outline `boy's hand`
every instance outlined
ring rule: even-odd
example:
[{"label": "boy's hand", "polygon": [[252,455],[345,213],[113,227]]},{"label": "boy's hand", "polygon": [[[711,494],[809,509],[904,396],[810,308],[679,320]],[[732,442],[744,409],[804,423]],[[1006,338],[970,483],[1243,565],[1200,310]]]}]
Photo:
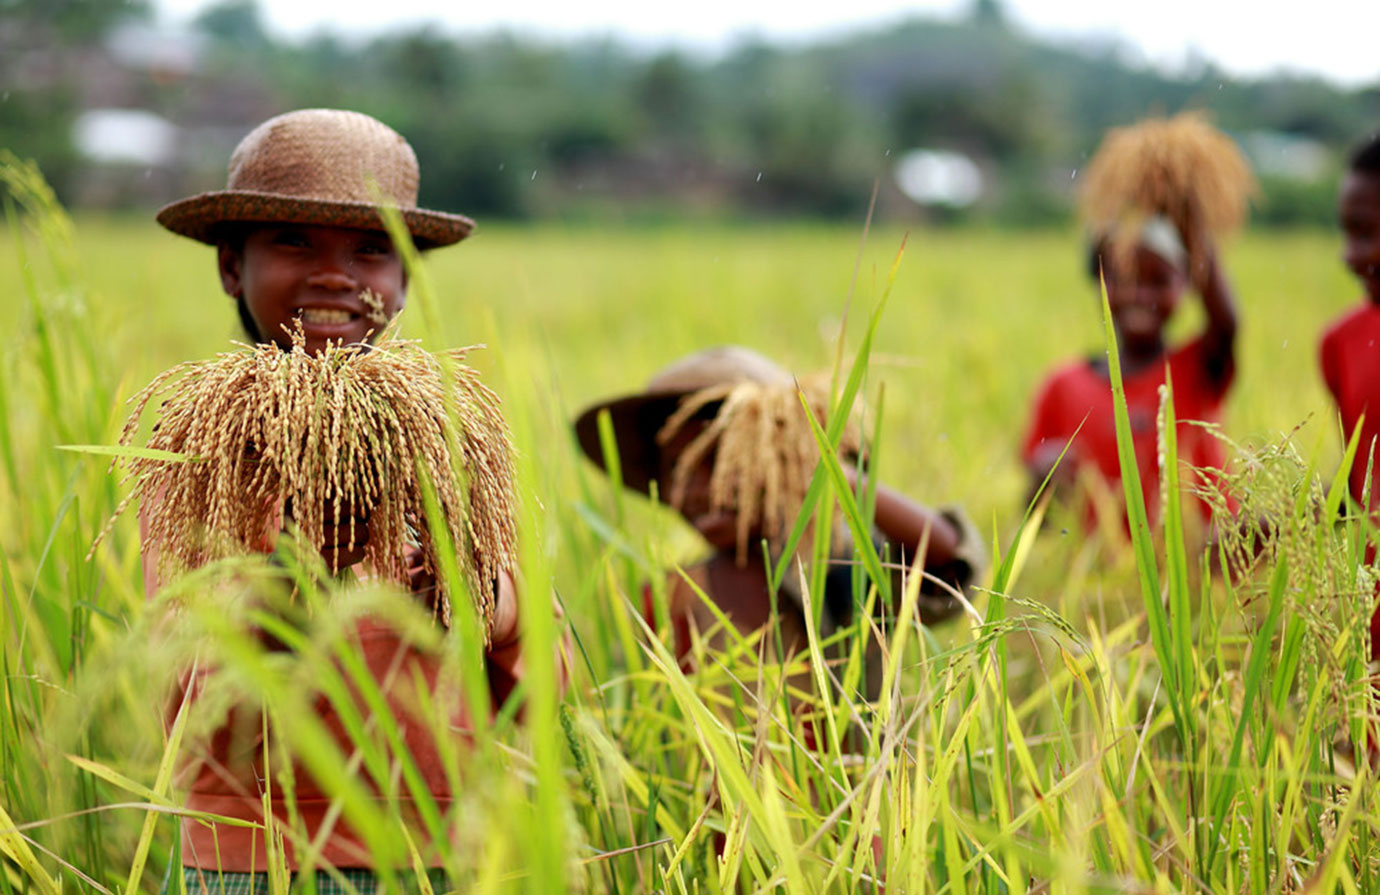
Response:
[{"label": "boy's hand", "polygon": [[325,506],[321,555],[327,566],[333,572],[338,572],[363,561],[369,541],[369,519],[367,511],[356,513],[350,504],[342,502],[337,525],[334,505],[330,503]]},{"label": "boy's hand", "polygon": [[436,605],[437,581],[436,575],[427,568],[424,555],[420,548],[414,547],[408,549],[408,572],[411,592],[416,596],[430,609],[434,610]]},{"label": "boy's hand", "polygon": [[1203,336],[1205,371],[1213,384],[1224,390],[1234,374],[1235,365],[1234,342],[1238,324],[1235,300],[1229,283],[1213,246],[1208,243],[1199,255],[1192,274],[1194,285],[1201,296],[1206,317],[1206,324]]},{"label": "boy's hand", "polygon": [[1214,245],[1210,242],[1204,242],[1203,246],[1191,261],[1190,280],[1195,290],[1201,295],[1211,288],[1213,283],[1223,276]]},{"label": "boy's hand", "polygon": [[1079,453],[1076,445],[1050,441],[1038,447],[1028,464],[1033,488],[1038,488],[1048,476],[1051,486],[1066,489],[1074,487],[1078,480]]}]

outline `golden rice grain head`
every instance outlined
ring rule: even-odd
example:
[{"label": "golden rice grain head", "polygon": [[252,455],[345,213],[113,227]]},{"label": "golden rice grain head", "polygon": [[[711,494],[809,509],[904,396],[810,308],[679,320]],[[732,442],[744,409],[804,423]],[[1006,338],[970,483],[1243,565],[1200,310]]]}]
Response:
[{"label": "golden rice grain head", "polygon": [[1079,207],[1086,225],[1095,233],[1107,235],[1123,259],[1146,217],[1159,214],[1168,218],[1180,231],[1192,261],[1199,262],[1209,243],[1238,229],[1244,222],[1250,201],[1258,195],[1258,185],[1244,156],[1231,138],[1213,126],[1203,112],[1187,111],[1170,118],[1150,118],[1129,126],[1110,130],[1084,172]]},{"label": "golden rice grain head", "polygon": [[[133,410],[122,431],[121,444],[134,443],[142,413],[158,399],[157,422],[146,446],[194,456],[195,462],[171,463],[143,458],[127,460],[132,491],[116,510],[117,517],[136,499],[146,508],[146,550],[157,553],[168,572],[186,569],[226,555],[264,550],[289,521],[315,551],[323,548],[325,522],[367,514],[371,534],[364,558],[377,574],[404,587],[409,584],[407,550],[420,545],[428,570],[440,569],[426,525],[421,475],[432,483],[467,586],[486,625],[492,622],[494,582],[516,562],[512,441],[496,396],[464,362],[465,350],[448,352],[444,364],[413,342],[388,341],[366,351],[334,345],[313,356],[298,337],[288,352],[271,345],[253,346],[167,371],[132,399]],[[448,594],[436,602],[443,623],[451,616]]]},{"label": "golden rice grain head", "polygon": [[[736,553],[738,563],[746,562],[753,533],[759,531],[774,547],[783,544],[804,502],[818,457],[818,448],[796,386],[740,382],[706,388],[687,396],[657,434],[658,443],[666,444],[704,407],[716,401],[722,402],[712,421],[682,451],[672,467],[670,505],[682,508],[689,479],[712,449],[714,456],[709,485],[711,510],[733,512],[736,516]],[[824,426],[828,412],[828,394],[824,379],[813,377],[798,384],[820,426]],[[860,447],[857,426],[850,420],[839,448],[842,455],[856,455]]]}]

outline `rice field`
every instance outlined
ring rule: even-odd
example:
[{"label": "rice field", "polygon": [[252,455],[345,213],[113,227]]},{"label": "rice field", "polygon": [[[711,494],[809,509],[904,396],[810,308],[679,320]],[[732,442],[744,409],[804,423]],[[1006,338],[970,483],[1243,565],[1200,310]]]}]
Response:
[{"label": "rice field", "polygon": [[[483,723],[449,756],[462,798],[424,823],[454,843],[447,869],[456,890],[488,892],[1363,892],[1380,890],[1380,820],[1365,751],[1372,705],[1364,635],[1373,577],[1360,561],[1366,532],[1347,516],[1336,474],[1344,450],[1315,367],[1317,333],[1360,294],[1341,266],[1334,233],[1247,233],[1223,250],[1242,313],[1238,378],[1223,429],[1237,443],[1244,513],[1271,518],[1276,536],[1247,574],[1214,578],[1171,501],[1165,528],[1122,545],[1052,518],[1022,528],[1026,485],[1016,457],[1029,395],[1051,363],[1102,350],[1104,331],[1076,232],[864,231],[857,225],[494,226],[423,260],[402,332],[434,349],[485,343],[468,357],[501,396],[518,441],[522,581],[559,597],[575,643],[571,688],[562,699],[547,679],[554,628],[539,611],[524,618],[533,658],[526,716]],[[178,748],[211,721],[195,714],[165,733],[160,696],[193,651],[227,671],[219,700],[259,700],[288,747],[334,788],[343,816],[368,831],[372,854],[407,878],[411,838],[392,798],[375,798],[360,782],[366,775],[406,791],[405,770],[390,766],[390,724],[362,725],[353,757],[323,748],[309,699],[345,685],[327,605],[394,613],[386,592],[303,593],[323,621],[296,633],[290,662],[245,636],[247,623],[268,624],[261,609],[217,605],[213,582],[192,576],[179,586],[189,608],[172,634],[144,604],[135,520],[125,517],[88,561],[87,550],[126,488],[99,457],[57,446],[115,443],[128,397],[166,366],[222,351],[239,333],[208,248],[164,233],[148,218],[76,220],[39,207],[13,211],[0,238],[0,590],[4,676],[0,696],[0,892],[156,892],[177,854]],[[831,366],[841,343],[844,375],[867,401],[881,478],[931,505],[960,503],[989,535],[993,561],[968,615],[935,630],[904,623],[886,631],[885,698],[867,705],[849,685],[868,630],[844,630],[806,693],[825,742],[812,749],[784,691],[793,669],[756,664],[750,642],[683,672],[639,612],[645,585],[660,599],[667,571],[702,555],[695,536],[670,513],[616,492],[577,452],[567,422],[590,401],[635,390],[669,360],[715,343],[745,343],[802,372]],[[1174,328],[1192,332],[1199,310],[1188,305]],[[840,500],[823,469],[821,503]]]}]

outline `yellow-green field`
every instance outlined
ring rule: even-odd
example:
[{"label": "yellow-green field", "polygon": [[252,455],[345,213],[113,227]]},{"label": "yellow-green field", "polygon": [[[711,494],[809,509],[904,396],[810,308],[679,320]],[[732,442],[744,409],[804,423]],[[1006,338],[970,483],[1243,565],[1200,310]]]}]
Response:
[{"label": "yellow-green field", "polygon": [[[509,401],[535,401],[571,416],[587,402],[640,387],[658,367],[699,348],[722,343],[747,344],[801,372],[831,365],[838,329],[848,303],[862,227],[781,225],[623,229],[491,226],[462,245],[427,256],[447,332],[422,333],[413,314],[403,332],[437,347],[487,342],[475,363],[488,368],[498,356],[522,374],[520,392],[500,384]],[[878,337],[872,379],[887,384],[887,449],[892,479],[926,501],[964,503],[977,515],[1008,527],[1016,520],[1025,485],[1015,458],[1031,393],[1052,363],[1103,350],[1097,300],[1076,232],[1000,233],[874,229],[858,266],[849,344],[855,346],[896,254],[906,245]],[[1332,233],[1251,234],[1223,250],[1241,310],[1239,374],[1223,428],[1235,439],[1267,440],[1309,419],[1305,448],[1321,438],[1330,462],[1339,452],[1316,362],[1316,340],[1325,323],[1359,299],[1359,289],[1341,265],[1339,239]],[[101,337],[126,394],[172,363],[210,355],[241,335],[232,305],[220,290],[211,248],[168,234],[149,219],[79,221],[77,243],[91,329]],[[30,320],[7,232],[0,251],[0,325],[19,339]],[[1175,324],[1180,333],[1199,325],[1191,296]]]},{"label": "yellow-green field", "polygon": [[[1134,556],[1049,525],[1011,569],[1000,566],[1020,526],[1026,483],[1016,458],[1029,395],[1051,363],[1102,350],[1100,311],[1075,232],[1012,233],[873,230],[859,253],[860,226],[493,227],[424,261],[445,331],[422,332],[414,308],[403,331],[433,347],[488,343],[473,359],[503,395],[524,453],[526,582],[551,581],[578,641],[574,680],[562,707],[538,684],[525,727],[503,722],[456,758],[473,795],[444,818],[457,843],[450,870],[461,891],[869,891],[884,877],[887,892],[1376,891],[1380,884],[1373,776],[1349,761],[1370,705],[1363,660],[1366,593],[1355,524],[1333,526],[1322,503],[1342,448],[1316,369],[1316,338],[1324,324],[1357,298],[1331,233],[1250,233],[1222,251],[1240,306],[1239,374],[1223,429],[1256,449],[1293,430],[1295,455],[1271,453],[1254,467],[1259,508],[1275,512],[1280,541],[1256,572],[1233,584],[1199,576],[1199,553],[1158,543],[1156,597],[1145,602]],[[120,492],[97,459],[55,450],[55,443],[114,442],[125,398],[165,366],[220,351],[239,333],[208,248],[165,233],[143,219],[77,221],[72,258],[53,264],[45,253],[61,240],[0,230],[4,474],[0,483],[5,682],[0,707],[0,894],[16,891],[155,889],[172,854],[177,791],[160,773],[175,763],[158,720],[157,693],[177,656],[152,640],[138,577],[137,532],[127,518],[89,564],[82,557]],[[591,400],[636,389],[663,363],[712,343],[746,343],[803,372],[832,364],[846,309],[845,372],[905,244],[867,368],[863,395],[873,406],[884,388],[880,465],[885,480],[929,504],[961,503],[997,543],[996,565],[974,603],[984,622],[964,618],[928,636],[913,629],[888,662],[901,683],[893,698],[869,709],[847,701],[836,716],[871,733],[858,755],[808,751],[764,676],[739,657],[684,678],[634,620],[640,587],[699,548],[675,517],[633,501],[626,508],[573,449],[566,422]],[[255,654],[219,657],[276,714],[294,711],[289,682],[306,674]],[[384,811],[381,849],[399,848],[401,821]],[[1190,303],[1174,328],[1189,333],[1199,317]],[[306,652],[307,679],[330,662]],[[754,695],[774,706],[759,724]],[[223,630],[198,614],[199,633]]]}]

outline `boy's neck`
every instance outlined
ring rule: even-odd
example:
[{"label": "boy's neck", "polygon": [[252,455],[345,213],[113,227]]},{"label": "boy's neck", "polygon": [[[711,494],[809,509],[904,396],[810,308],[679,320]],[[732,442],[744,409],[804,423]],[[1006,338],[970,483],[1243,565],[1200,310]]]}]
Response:
[{"label": "boy's neck", "polygon": [[1129,345],[1118,335],[1118,350],[1123,369],[1127,372],[1133,372],[1159,361],[1167,352],[1162,338],[1155,341]]}]

